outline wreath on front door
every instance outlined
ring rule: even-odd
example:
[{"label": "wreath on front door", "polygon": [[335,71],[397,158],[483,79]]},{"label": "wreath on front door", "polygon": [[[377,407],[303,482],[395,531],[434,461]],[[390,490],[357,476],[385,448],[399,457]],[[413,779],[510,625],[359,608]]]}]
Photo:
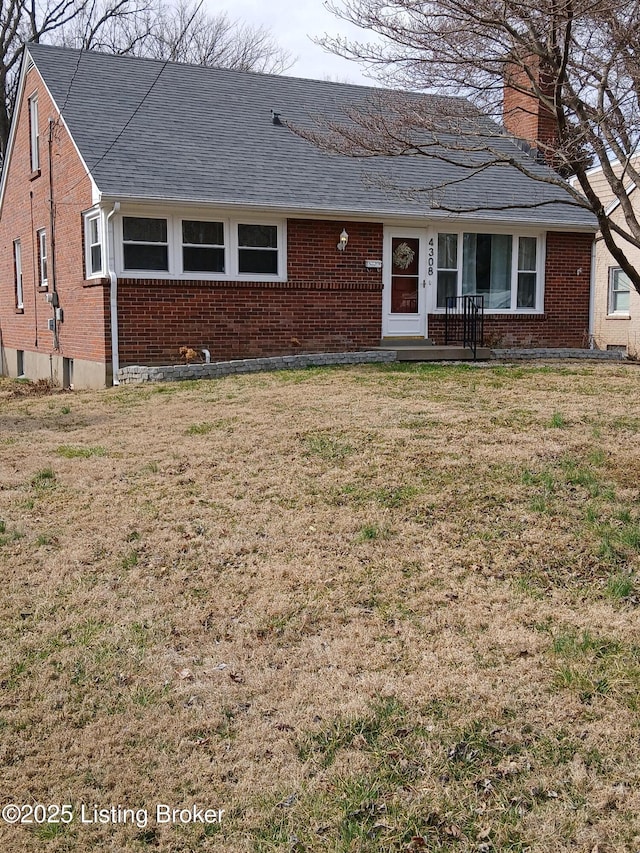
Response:
[{"label": "wreath on front door", "polygon": [[393,262],[395,267],[405,270],[411,265],[415,257],[415,253],[406,242],[403,242],[397,246],[393,253]]}]

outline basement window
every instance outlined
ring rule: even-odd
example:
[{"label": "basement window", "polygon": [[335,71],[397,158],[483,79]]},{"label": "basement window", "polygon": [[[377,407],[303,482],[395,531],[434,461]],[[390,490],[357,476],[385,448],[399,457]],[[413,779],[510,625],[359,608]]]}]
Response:
[{"label": "basement window", "polygon": [[167,219],[163,218],[134,217],[127,216],[123,218],[123,242],[124,270],[165,271],[169,270]]}]

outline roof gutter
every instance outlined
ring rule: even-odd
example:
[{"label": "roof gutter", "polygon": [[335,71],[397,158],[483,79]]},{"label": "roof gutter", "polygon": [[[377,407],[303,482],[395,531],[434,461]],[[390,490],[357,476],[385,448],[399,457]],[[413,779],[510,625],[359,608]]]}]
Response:
[{"label": "roof gutter", "polygon": [[119,371],[119,341],[118,322],[117,299],[118,293],[117,286],[118,282],[116,273],[111,264],[111,255],[109,243],[109,227],[111,219],[120,209],[120,202],[115,200],[113,208],[106,216],[105,227],[105,251],[107,266],[107,271],[110,281],[110,314],[111,336],[112,364],[112,384],[115,386],[119,385],[118,375]]},{"label": "roof gutter", "polygon": [[[208,209],[221,213],[254,213],[259,215],[294,219],[343,220],[370,222],[418,227],[439,223],[458,223],[468,229],[485,228],[490,225],[512,233],[514,229],[514,217],[500,218],[429,210],[425,213],[361,208],[328,208],[247,203],[239,200],[232,202],[219,202],[209,199],[126,196],[121,194],[117,197],[123,204],[137,208],[159,207],[165,210],[191,208]],[[592,223],[577,223],[566,220],[538,220],[518,219],[518,227],[541,231],[595,233],[599,228],[594,215]],[[114,195],[101,194],[101,198],[106,204],[116,199]]]}]

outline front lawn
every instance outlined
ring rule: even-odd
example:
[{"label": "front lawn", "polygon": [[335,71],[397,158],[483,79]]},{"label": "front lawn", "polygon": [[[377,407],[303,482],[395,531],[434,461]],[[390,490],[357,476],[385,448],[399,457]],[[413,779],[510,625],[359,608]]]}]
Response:
[{"label": "front lawn", "polygon": [[[570,363],[563,365],[398,365],[313,369],[180,384],[125,387],[99,392],[55,393],[0,379],[0,599],[2,804],[72,804],[72,822],[0,825],[2,851],[219,851],[373,853],[403,851],[563,851],[623,853],[640,850],[640,444],[640,366]],[[181,809],[225,809],[220,823],[179,819],[166,826],[154,820],[157,803]],[[148,821],[96,816],[112,806],[148,814]]]}]

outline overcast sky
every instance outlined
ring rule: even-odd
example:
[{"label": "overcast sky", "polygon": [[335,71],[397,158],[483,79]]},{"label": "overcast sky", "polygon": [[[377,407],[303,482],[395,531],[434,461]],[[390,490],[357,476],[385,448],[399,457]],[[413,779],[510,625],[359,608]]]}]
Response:
[{"label": "overcast sky", "polygon": [[244,20],[248,23],[267,26],[278,43],[296,59],[295,64],[285,73],[290,76],[305,77],[315,79],[329,79],[368,85],[373,85],[372,81],[363,75],[361,65],[329,54],[311,41],[310,37],[319,37],[326,33],[332,36],[339,35],[366,39],[366,33],[336,17],[325,9],[321,0],[206,0],[211,12],[226,11],[231,18]]}]

